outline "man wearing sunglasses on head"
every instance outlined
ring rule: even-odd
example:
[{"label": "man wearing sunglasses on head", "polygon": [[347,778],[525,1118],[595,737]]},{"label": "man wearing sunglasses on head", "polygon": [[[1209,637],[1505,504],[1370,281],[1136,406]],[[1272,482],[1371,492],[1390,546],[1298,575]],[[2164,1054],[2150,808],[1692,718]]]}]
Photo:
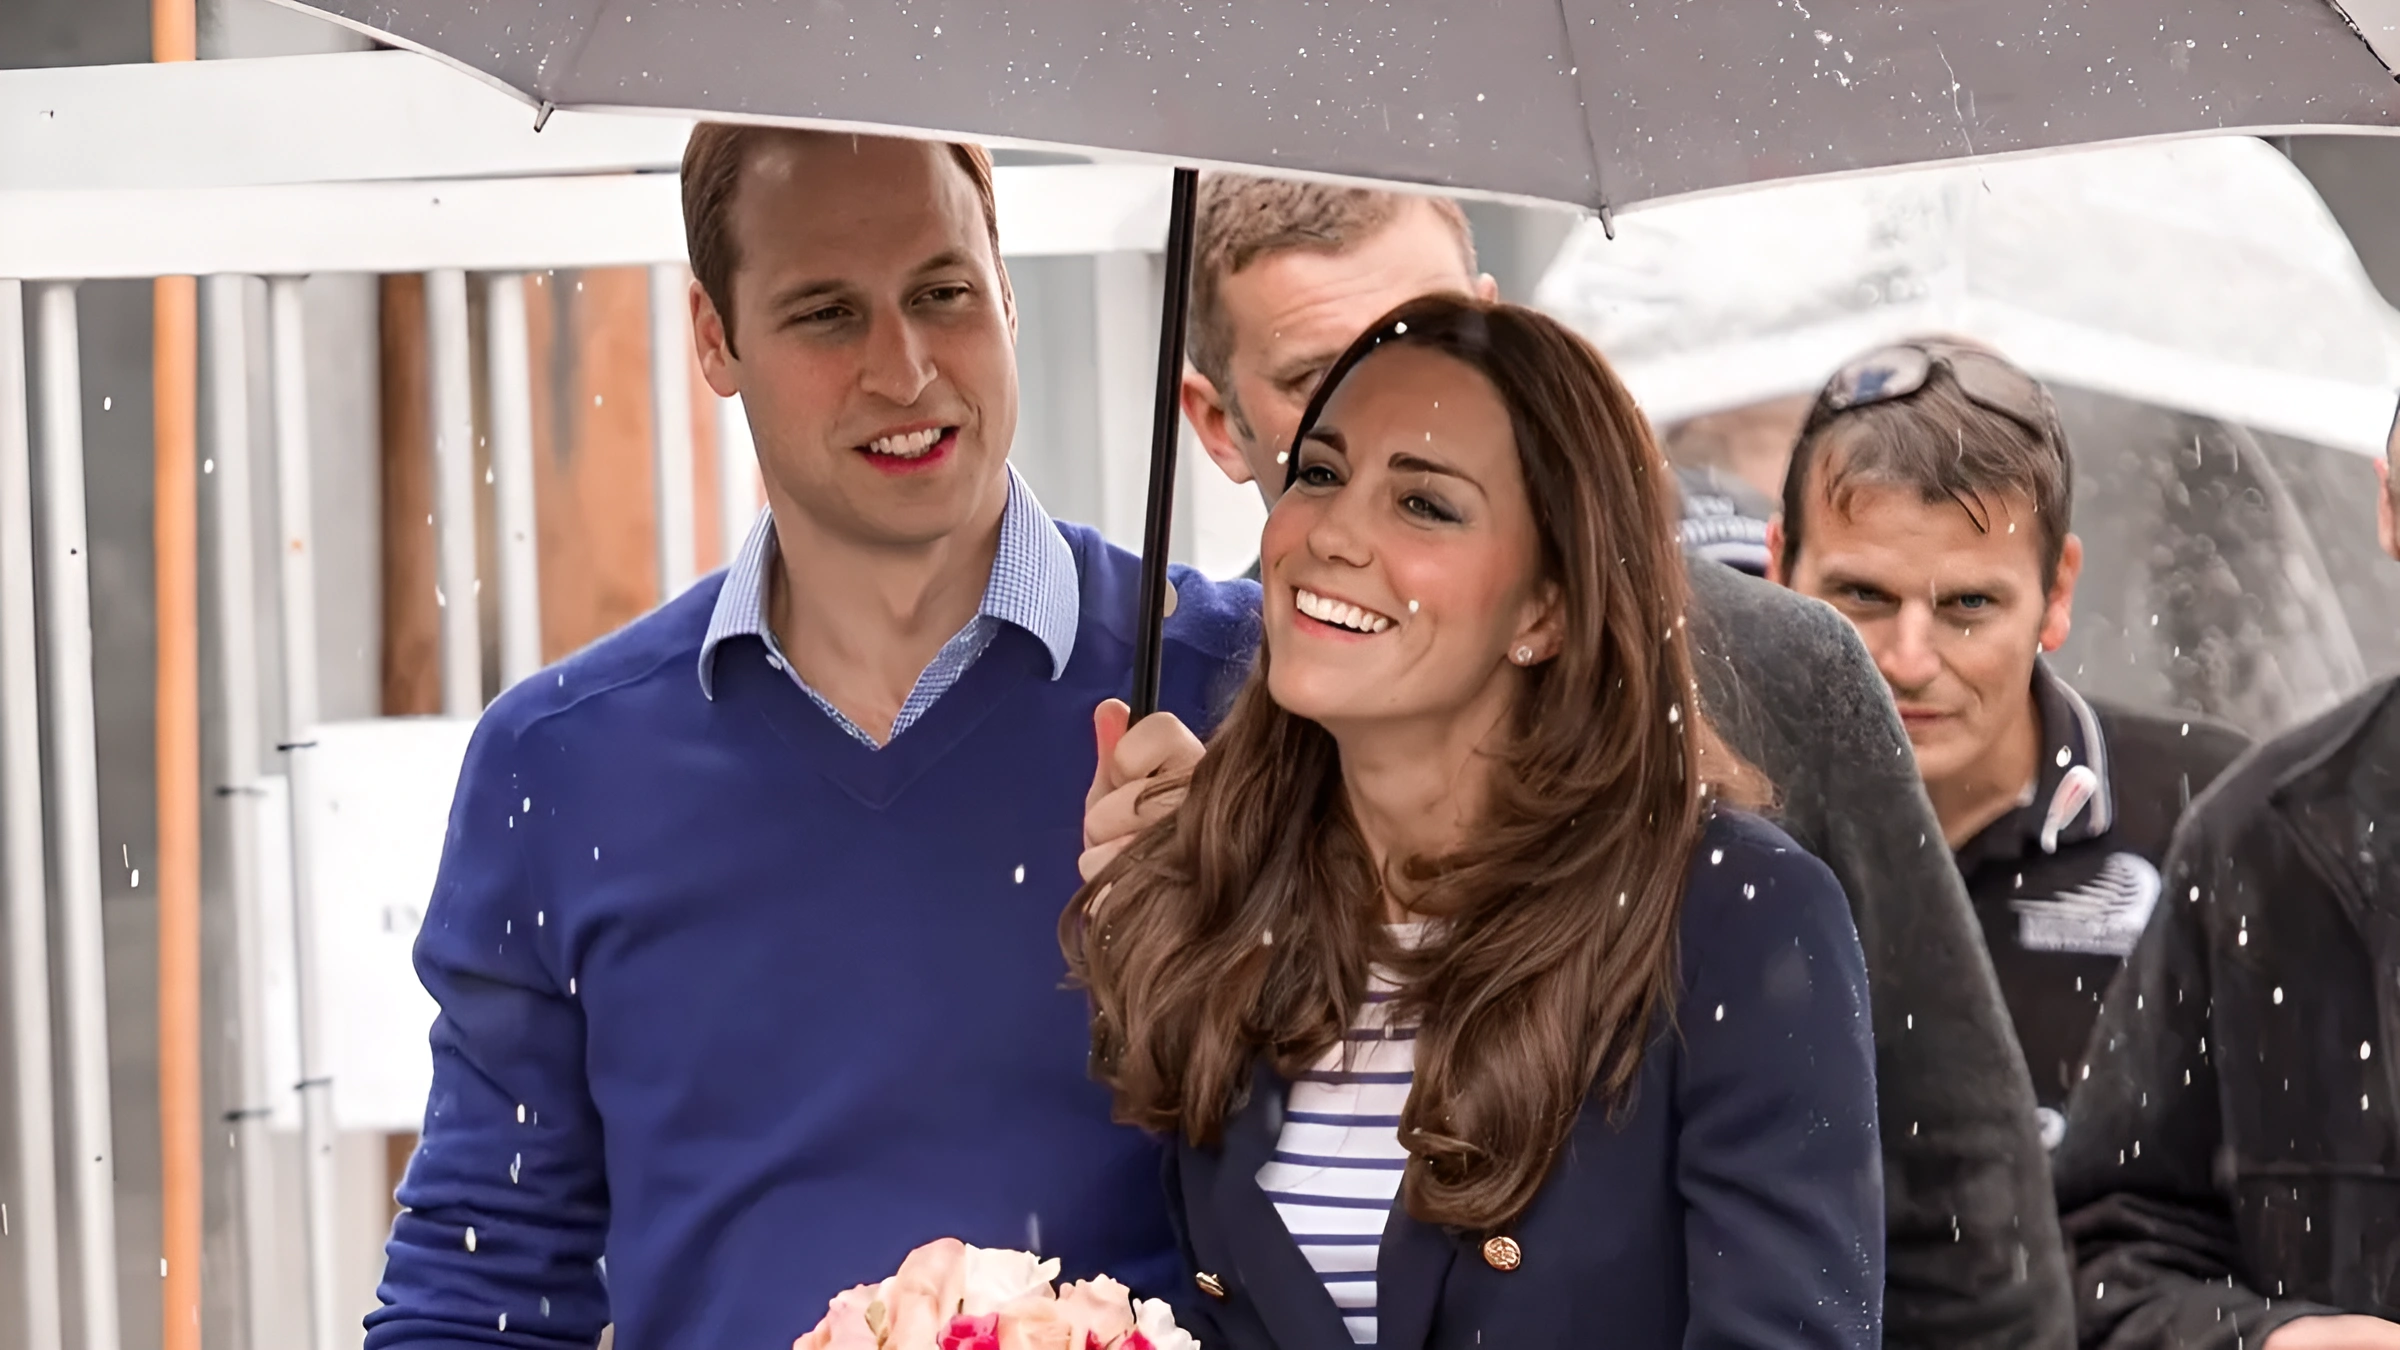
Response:
[{"label": "man wearing sunglasses on head", "polygon": [[2238,732],[2183,714],[2152,715],[2095,703],[2076,693],[2042,658],[2066,641],[2083,549],[2069,527],[2073,465],[2052,399],[2036,380],[1995,353],[1965,341],[1926,339],[1881,348],[1844,367],[1822,390],[1796,443],[1768,546],[1772,578],[1831,604],[1854,624],[1893,693],[1929,795],[1980,920],[2041,1106],[2045,1142],[2055,1149],[2102,995],[2141,933],[2161,890],[2159,866],[2182,808],[2246,747]]}]

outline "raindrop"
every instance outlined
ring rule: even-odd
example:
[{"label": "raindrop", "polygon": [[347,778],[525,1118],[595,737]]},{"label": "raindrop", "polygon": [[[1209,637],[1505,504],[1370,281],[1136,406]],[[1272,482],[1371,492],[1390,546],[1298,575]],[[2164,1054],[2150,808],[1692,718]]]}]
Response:
[{"label": "raindrop", "polygon": [[472,1253],[477,1250],[477,1237],[476,1230],[470,1226],[465,1229],[464,1236],[464,1246],[466,1251]]},{"label": "raindrop", "polygon": [[104,396],[103,403],[103,412],[113,409],[113,397],[108,397]]},{"label": "raindrop", "polygon": [[138,889],[140,882],[140,870],[138,868],[131,870],[130,886],[135,889]]},{"label": "raindrop", "polygon": [[2371,1043],[2362,1041],[2359,1051],[2359,1058],[2363,1061],[2371,1059]]},{"label": "raindrop", "polygon": [[507,1328],[507,1313],[501,1313],[498,1317],[498,1323],[497,1330],[505,1332]]},{"label": "raindrop", "polygon": [[1419,601],[1412,599],[1407,602],[1407,608],[1409,613],[1413,614],[1418,612],[1420,608]]},{"label": "raindrop", "polygon": [[2281,1005],[2284,1001],[2284,994],[2281,986],[2276,986],[2272,992],[2272,1002],[2276,1005]]},{"label": "raindrop", "polygon": [[1667,715],[1667,719],[1672,726],[1680,723],[1680,705],[1670,704]]},{"label": "raindrop", "polygon": [[522,1161],[521,1152],[514,1155],[509,1170],[509,1174],[512,1185],[519,1183]]},{"label": "raindrop", "polygon": [[1721,865],[1724,854],[1722,849],[1712,850],[1710,861],[1712,865]]},{"label": "raindrop", "polygon": [[213,474],[213,467],[214,463],[213,458],[208,458],[204,460],[202,471],[204,475]]},{"label": "raindrop", "polygon": [[1395,335],[1403,335],[1408,331],[1406,321],[1395,321],[1393,330]]},{"label": "raindrop", "polygon": [[1913,1013],[1905,1015],[1905,1029],[1909,1030],[1913,1030]]},{"label": "raindrop", "polygon": [[543,927],[546,923],[546,911],[537,911],[536,927]]},{"label": "raindrop", "polygon": [[1025,880],[1026,868],[1021,864],[1014,868],[1014,882],[1021,885]]},{"label": "raindrop", "polygon": [[[523,1125],[527,1120],[527,1109],[524,1103],[519,1103],[516,1108],[517,1122]],[[470,1235],[470,1248],[472,1247],[472,1239]]]},{"label": "raindrop", "polygon": [[603,406],[603,396],[599,394],[595,394],[593,402],[595,408]]},{"label": "raindrop", "polygon": [[2056,755],[2056,762],[2059,767],[2067,767],[2071,761],[2071,753],[2069,748],[2062,746]]},{"label": "raindrop", "polygon": [[575,977],[570,977],[568,991],[572,997],[577,991],[577,981]]},{"label": "raindrop", "polygon": [[1745,883],[1743,887],[1744,899],[1754,899],[1756,894],[1755,884]]},{"label": "raindrop", "polygon": [[1724,1019],[1725,1011],[1723,1004],[1718,1004],[1715,1009],[1715,1020],[1721,1023]]}]

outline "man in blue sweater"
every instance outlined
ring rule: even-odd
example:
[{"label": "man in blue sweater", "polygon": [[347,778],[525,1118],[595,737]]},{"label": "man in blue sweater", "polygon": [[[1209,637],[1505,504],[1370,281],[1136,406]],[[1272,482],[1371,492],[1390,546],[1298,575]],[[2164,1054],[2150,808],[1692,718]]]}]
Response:
[{"label": "man in blue sweater", "polygon": [[[1074,885],[1093,706],[1129,686],[1137,563],[1086,529],[1052,523],[1005,462],[1016,423],[1013,302],[1000,264],[989,160],[976,147],[704,125],[687,148],[683,184],[698,352],[711,387],[746,404],[771,504],[734,564],[620,632],[504,694],[483,717],[468,754],[415,963],[440,1007],[423,1139],[407,1173],[367,1345],[592,1345],[611,1321],[623,1347],[776,1350],[816,1323],[831,1293],[890,1273],[912,1246],[944,1235],[1060,1256],[1070,1277],[1104,1269],[1153,1294],[1177,1277],[1151,1141],[1110,1123],[1107,1093],[1086,1079],[1086,1004],[1064,981],[1054,924]],[[1212,720],[1248,663],[1256,589],[1177,572],[1161,703],[1195,725]]]}]

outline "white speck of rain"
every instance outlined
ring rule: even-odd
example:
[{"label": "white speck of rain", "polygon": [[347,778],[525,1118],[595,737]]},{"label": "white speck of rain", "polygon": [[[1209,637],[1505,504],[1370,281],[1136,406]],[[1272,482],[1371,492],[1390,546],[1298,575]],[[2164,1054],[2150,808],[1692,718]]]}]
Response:
[{"label": "white speck of rain", "polygon": [[1023,884],[1027,870],[1021,863],[1014,868],[1013,879],[1015,884]]},{"label": "white speck of rain", "polygon": [[1410,599],[1407,603],[1408,612],[1412,614],[1419,612],[1420,606],[1420,602],[1414,599]]},{"label": "white speck of rain", "polygon": [[500,1331],[505,1332],[507,1328],[507,1314],[504,1312],[498,1315],[497,1328]]},{"label": "white speck of rain", "polygon": [[2056,761],[2057,765],[2062,768],[2068,766],[2071,761],[2071,751],[2065,747],[2061,747],[2057,754]]},{"label": "white speck of rain", "polygon": [[2282,987],[2278,986],[2273,989],[2271,997],[2272,1001],[2275,1005],[2281,1005],[2284,1000],[2284,995]]},{"label": "white speck of rain", "polygon": [[512,1185],[519,1183],[521,1173],[522,1157],[521,1152],[513,1156],[509,1170],[509,1174]]},{"label": "white speck of rain", "polygon": [[103,403],[103,412],[113,409],[113,397],[104,396]]},{"label": "white speck of rain", "polygon": [[600,857],[600,848],[596,845],[593,849],[593,860],[598,861]]},{"label": "white speck of rain", "polygon": [[1715,1020],[1721,1023],[1724,1019],[1725,1011],[1723,1004],[1718,1004],[1715,1009]]},{"label": "white speck of rain", "polygon": [[168,1270],[168,1259],[163,1257],[160,1260],[160,1277],[162,1280],[167,1278]]},{"label": "white speck of rain", "polygon": [[1756,894],[1755,884],[1745,883],[1743,887],[1744,899],[1754,899]]},{"label": "white speck of rain", "polygon": [[213,457],[204,459],[202,471],[204,475],[213,474]]},{"label": "white speck of rain", "polygon": [[1913,1030],[1913,1013],[1905,1015],[1905,1029],[1909,1030]]},{"label": "white speck of rain", "polygon": [[524,1103],[519,1103],[516,1108],[517,1123],[524,1124],[527,1120],[527,1108]]},{"label": "white speck of rain", "polygon": [[2371,1043],[2362,1041],[2359,1051],[2359,1058],[2363,1061],[2368,1061],[2371,1057]]},{"label": "white speck of rain", "polygon": [[474,1228],[470,1226],[465,1229],[464,1236],[464,1248],[471,1253],[477,1251],[477,1236]]},{"label": "white speck of rain", "polygon": [[527,797],[522,800],[521,809],[524,813],[529,813],[531,805],[530,797]]},{"label": "white speck of rain", "polygon": [[546,925],[546,911],[537,911],[536,921],[537,927],[542,927]]},{"label": "white speck of rain", "polygon": [[578,982],[576,977],[570,977],[568,991],[572,997],[577,992]]},{"label": "white speck of rain", "polygon": [[1723,849],[1712,850],[1710,860],[1712,865],[1721,865],[1724,856]]},{"label": "white speck of rain", "polygon": [[1670,704],[1667,713],[1667,719],[1672,726],[1680,723],[1680,704]]}]

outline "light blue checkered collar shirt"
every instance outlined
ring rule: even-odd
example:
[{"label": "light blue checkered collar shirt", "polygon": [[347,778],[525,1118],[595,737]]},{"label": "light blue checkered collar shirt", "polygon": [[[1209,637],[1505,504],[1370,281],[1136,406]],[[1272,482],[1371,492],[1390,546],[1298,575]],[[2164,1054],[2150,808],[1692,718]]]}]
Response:
[{"label": "light blue checkered collar shirt", "polygon": [[[918,678],[894,722],[891,735],[895,740],[950,690],[990,645],[1005,622],[1024,629],[1042,642],[1050,654],[1053,680],[1064,674],[1075,646],[1080,610],[1080,578],[1071,549],[1029,488],[1010,466],[1008,492],[993,569],[977,615],[944,644]],[[713,699],[714,660],[719,645],[733,636],[755,636],[765,644],[767,662],[786,673],[828,716],[863,745],[880,748],[872,737],[801,679],[782,653],[768,616],[769,585],[780,558],[771,512],[762,513],[726,576],[698,657],[698,676],[704,695]]]}]

